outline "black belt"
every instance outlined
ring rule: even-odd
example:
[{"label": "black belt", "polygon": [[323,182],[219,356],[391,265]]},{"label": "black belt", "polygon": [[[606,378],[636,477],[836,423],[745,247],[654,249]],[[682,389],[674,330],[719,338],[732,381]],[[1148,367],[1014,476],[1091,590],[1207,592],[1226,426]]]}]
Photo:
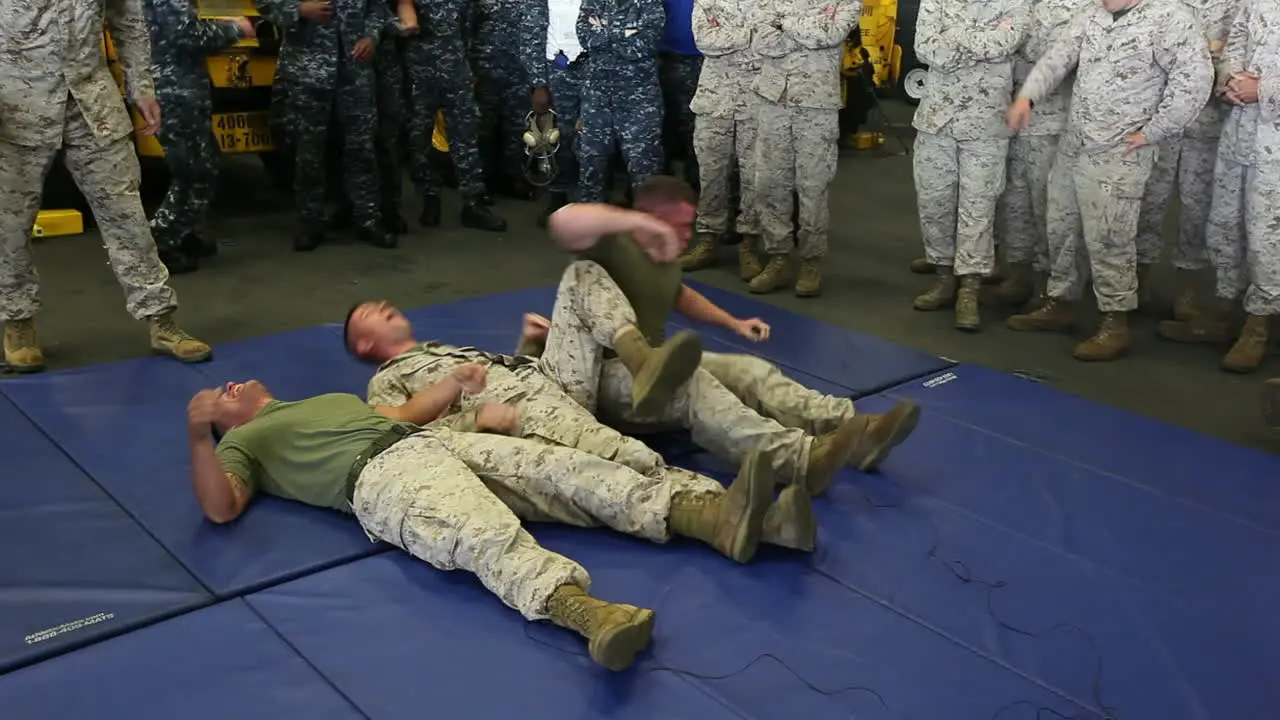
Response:
[{"label": "black belt", "polygon": [[356,458],[347,477],[346,484],[346,497],[349,502],[353,501],[355,486],[363,470],[376,457],[403,439],[420,431],[419,427],[406,424],[398,424],[377,438],[361,453]]}]

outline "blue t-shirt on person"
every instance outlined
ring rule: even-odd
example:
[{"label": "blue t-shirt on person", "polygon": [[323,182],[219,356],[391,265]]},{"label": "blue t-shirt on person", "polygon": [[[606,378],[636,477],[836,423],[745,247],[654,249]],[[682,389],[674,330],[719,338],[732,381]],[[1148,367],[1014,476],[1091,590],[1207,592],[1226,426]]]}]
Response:
[{"label": "blue t-shirt on person", "polygon": [[700,55],[695,43],[692,28],[693,0],[664,0],[666,19],[659,49],[664,52],[694,56]]}]

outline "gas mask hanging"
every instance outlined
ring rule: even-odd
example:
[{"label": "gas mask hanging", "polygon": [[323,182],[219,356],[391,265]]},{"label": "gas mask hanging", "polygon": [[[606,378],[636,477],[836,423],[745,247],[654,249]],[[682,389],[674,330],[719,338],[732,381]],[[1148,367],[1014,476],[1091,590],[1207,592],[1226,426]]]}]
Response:
[{"label": "gas mask hanging", "polygon": [[556,127],[557,115],[552,109],[543,113],[531,112],[526,117],[527,130],[522,137],[527,158],[524,169],[525,178],[534,186],[541,187],[550,184],[555,178],[557,171],[556,155],[560,140],[560,130]]}]

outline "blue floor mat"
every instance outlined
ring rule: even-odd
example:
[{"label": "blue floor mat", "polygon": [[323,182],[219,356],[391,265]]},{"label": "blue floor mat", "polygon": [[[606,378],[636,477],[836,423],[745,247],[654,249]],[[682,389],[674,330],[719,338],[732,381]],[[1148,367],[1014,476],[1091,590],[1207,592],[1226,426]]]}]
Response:
[{"label": "blue floor mat", "polygon": [[376,368],[358,361],[343,348],[341,324],[330,324],[218,345],[213,361],[191,366],[207,377],[209,386],[220,386],[228,382],[256,379],[264,383],[278,398],[297,399],[328,393],[349,393],[364,397],[368,381]]},{"label": "blue floor mat", "polygon": [[[248,600],[281,635],[373,720],[407,717],[426,707],[454,717],[518,717],[541,705],[558,717],[593,718],[870,718],[985,718],[1019,701],[1084,718],[1095,716],[908,618],[804,568],[802,558],[769,552],[753,566],[738,566],[704,548],[682,543],[658,546],[601,531],[533,525],[534,533],[550,548],[577,559],[593,574],[594,592],[602,598],[653,607],[659,615],[654,647],[631,672],[616,675],[592,664],[580,640],[553,625],[528,625],[466,574],[440,572],[400,552],[359,561],[251,595]],[[484,692],[499,676],[501,692]],[[1002,718],[1020,718],[1012,709]]]},{"label": "blue floor mat", "polygon": [[[949,367],[952,361],[868,335],[861,334],[731,292],[696,282],[688,283],[730,314],[742,319],[759,317],[771,326],[771,337],[766,343],[754,344],[720,328],[698,327],[705,336],[723,341],[743,352],[758,354],[782,366],[795,369],[850,389],[855,397],[869,395]],[[691,325],[686,320],[678,319],[678,324]]]},{"label": "blue floor mat", "polygon": [[204,609],[0,677],[0,704],[4,717],[14,720],[58,719],[63,720],[303,720],[359,720],[364,717],[269,629],[240,599]]},{"label": "blue floor mat", "polygon": [[205,521],[190,486],[185,416],[187,403],[196,391],[211,384],[209,378],[192,368],[159,357],[4,381],[0,390],[44,431],[118,503],[167,548],[186,568],[219,597],[232,596],[298,575],[384,550],[371,542],[350,516],[270,498],[254,502],[244,516],[226,528]]},{"label": "blue floor mat", "polygon": [[[0,457],[4,461],[3,491],[0,495],[0,673],[213,601],[196,580],[9,402],[0,396]],[[0,700],[0,714],[17,719]]]}]

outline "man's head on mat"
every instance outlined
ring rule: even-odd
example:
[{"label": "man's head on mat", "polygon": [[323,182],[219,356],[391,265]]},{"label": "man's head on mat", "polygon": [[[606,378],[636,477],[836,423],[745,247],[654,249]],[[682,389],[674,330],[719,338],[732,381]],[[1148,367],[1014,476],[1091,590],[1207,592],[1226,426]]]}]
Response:
[{"label": "man's head on mat", "polygon": [[635,210],[649,214],[673,227],[684,248],[692,238],[694,223],[697,214],[698,196],[691,186],[682,179],[665,175],[657,175],[649,178],[635,188],[633,206]]},{"label": "man's head on mat", "polygon": [[397,309],[386,301],[368,301],[356,305],[349,311],[344,326],[344,342],[347,349],[361,360],[380,363],[398,355],[414,342],[412,326],[406,317]]},{"label": "man's head on mat", "polygon": [[213,425],[219,436],[252,420],[257,414],[273,397],[267,387],[258,380],[247,380],[243,382],[229,382],[213,391],[217,393],[214,400]]}]

